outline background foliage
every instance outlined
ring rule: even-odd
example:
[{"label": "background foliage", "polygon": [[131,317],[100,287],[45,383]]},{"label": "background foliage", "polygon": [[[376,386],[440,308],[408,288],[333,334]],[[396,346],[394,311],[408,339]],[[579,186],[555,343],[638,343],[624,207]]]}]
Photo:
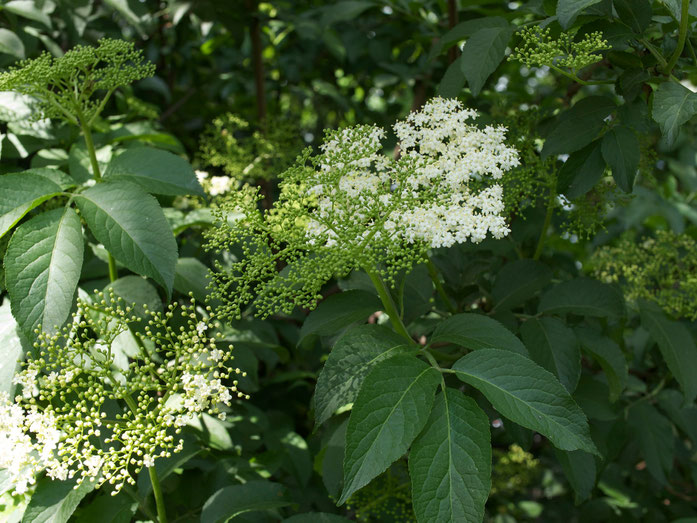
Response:
[{"label": "background foliage", "polygon": [[[165,305],[171,300],[207,298],[210,267],[230,265],[241,252],[206,252],[203,232],[216,221],[211,211],[240,180],[260,186],[267,209],[278,195],[277,177],[306,145],[318,146],[325,128],[364,123],[388,127],[435,95],[459,98],[480,112],[482,123],[505,123],[523,164],[503,179],[510,237],[431,251],[431,264],[417,266],[390,291],[410,337],[429,346],[438,363],[453,370],[442,392],[415,415],[429,428],[451,403],[471,416],[471,427],[490,432],[491,445],[480,451],[481,469],[491,462],[491,488],[484,513],[467,517],[496,521],[695,521],[697,498],[697,358],[695,318],[697,153],[694,119],[697,110],[696,3],[676,0],[386,1],[253,1],[9,0],[0,6],[0,67],[47,52],[57,57],[79,44],[94,45],[102,37],[129,40],[156,66],[155,75],[115,91],[91,129],[99,168],[123,190],[119,222],[136,231],[141,215],[156,216],[162,233],[143,230],[144,254],[130,255],[96,226],[104,184],[88,188],[93,169],[84,132],[58,120],[38,119],[33,100],[10,92],[0,92],[0,255],[3,259],[0,387],[12,393],[13,363],[31,351],[34,326],[61,324],[75,308],[74,293],[86,296],[110,284],[110,252],[123,300]],[[421,376],[420,363],[377,312],[384,308],[365,273],[356,270],[348,277],[326,283],[319,307],[257,320],[252,309],[221,328],[222,344],[234,346],[235,365],[246,372],[238,387],[252,399],[235,402],[225,421],[208,416],[185,428],[185,449],[157,463],[170,521],[243,521],[448,521],[415,484],[420,463],[432,464],[427,445],[443,436],[428,430],[416,435],[407,459],[397,456],[373,477],[345,476],[344,448],[355,448],[349,410],[372,409],[360,396],[389,399],[382,376]],[[0,470],[0,505],[8,521],[123,521],[155,519],[150,480],[144,472],[129,492],[112,497],[107,486],[95,491],[42,477],[27,495],[13,496]],[[590,434],[579,444],[574,435],[552,432],[509,406],[482,382],[516,388],[515,373],[530,362],[554,375],[553,396],[567,398],[589,422]],[[75,261],[64,282],[48,283],[42,295],[17,283],[23,253],[57,232],[36,226],[61,214],[71,224],[64,242],[81,252],[63,255]],[[147,168],[158,183],[133,177],[134,166]],[[181,180],[164,189],[157,167]],[[53,255],[42,272],[63,261]],[[344,490],[346,478],[364,488]],[[425,390],[439,383],[425,374]]]}]

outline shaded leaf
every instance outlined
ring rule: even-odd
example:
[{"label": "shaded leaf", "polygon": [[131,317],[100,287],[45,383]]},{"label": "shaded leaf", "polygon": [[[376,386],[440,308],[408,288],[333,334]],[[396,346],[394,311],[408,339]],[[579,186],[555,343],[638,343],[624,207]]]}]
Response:
[{"label": "shaded leaf", "polygon": [[617,319],[623,317],[625,313],[624,299],[620,291],[611,285],[589,278],[583,277],[558,283],[542,296],[538,309],[538,313],[557,314],[573,313],[586,316]]},{"label": "shaded leaf", "polygon": [[344,488],[338,504],[343,504],[350,496],[384,471],[407,451],[408,447],[427,422],[434,399],[434,392],[442,377],[437,370],[413,356],[401,355],[379,362],[366,377],[352,409],[347,429],[344,462]]},{"label": "shaded leaf", "polygon": [[548,266],[538,261],[527,259],[522,259],[505,265],[498,271],[492,291],[494,299],[494,310],[505,310],[513,308],[525,302],[548,284],[552,277],[552,271]]},{"label": "shaded leaf", "polygon": [[473,350],[489,348],[507,350],[527,356],[526,346],[511,332],[503,325],[497,321],[481,314],[471,313],[464,313],[452,316],[441,322],[437,326],[429,343],[452,343]]},{"label": "shaded leaf", "polygon": [[339,330],[361,320],[365,321],[370,315],[383,308],[381,301],[375,294],[360,290],[351,290],[331,295],[320,303],[318,307],[310,313],[304,322],[300,332],[300,342],[310,334],[325,335],[336,334]]},{"label": "shaded leaf", "polygon": [[603,136],[601,149],[603,158],[612,169],[613,178],[619,187],[626,192],[631,192],[633,187],[640,160],[640,147],[638,139],[634,132],[626,127],[621,126],[617,126]]},{"label": "shaded leaf", "polygon": [[667,475],[673,470],[674,448],[674,438],[671,424],[658,410],[646,401],[641,401],[632,406],[629,410],[627,423],[637,439],[642,457],[646,460],[646,464],[649,472],[662,486],[667,484]]},{"label": "shaded leaf", "polygon": [[237,516],[248,512],[280,508],[291,504],[286,489],[283,485],[268,481],[251,481],[244,484],[225,487],[214,493],[204,504],[201,515],[200,523],[223,523]]},{"label": "shaded leaf", "polygon": [[697,112],[697,95],[679,83],[668,81],[661,84],[654,93],[653,100],[652,118],[659,124],[665,143],[670,146],[675,142],[678,136],[681,126],[692,118]]},{"label": "shaded leaf", "polygon": [[575,504],[578,505],[589,499],[596,482],[596,466],[595,459],[592,455],[580,450],[574,451],[561,451],[555,449],[555,453],[565,475],[575,493]]},{"label": "shaded leaf", "polygon": [[36,216],[19,227],[10,240],[4,260],[7,287],[11,300],[13,314],[24,332],[30,333],[40,325],[45,332],[54,332],[54,328],[62,326],[69,315],[82,268],[84,243],[80,219],[72,208],[66,207],[52,210]]},{"label": "shaded leaf", "polygon": [[556,14],[559,22],[563,29],[568,29],[573,23],[578,15],[586,8],[600,2],[602,0],[558,0]]},{"label": "shaded leaf", "polygon": [[2,197],[0,201],[0,237],[7,233],[16,223],[32,209],[61,192],[61,187],[53,181],[48,180],[44,177],[34,173],[14,173],[0,176],[0,193]]},{"label": "shaded leaf", "polygon": [[627,362],[619,346],[609,338],[598,333],[588,328],[579,327],[575,330],[584,350],[591,355],[591,357],[599,363],[605,374],[607,379],[610,392],[610,401],[616,401],[626,386],[628,378],[628,369]]},{"label": "shaded leaf", "polygon": [[558,448],[564,450],[583,450],[596,454],[597,450],[591,439],[587,420],[583,412],[555,377],[550,373],[529,359],[508,351],[484,349],[469,353],[454,364],[452,368],[458,378],[481,391],[491,403],[502,415],[523,426],[536,431],[547,437]]},{"label": "shaded leaf", "polygon": [[558,190],[571,199],[577,198],[585,194],[596,185],[603,175],[605,170],[606,164],[601,151],[601,142],[597,140],[582,149],[571,154],[559,171],[558,180]]},{"label": "shaded leaf", "polygon": [[75,488],[76,480],[60,481],[54,481],[46,477],[39,481],[22,518],[22,523],[67,523],[80,502],[88,493],[94,489],[94,483],[85,480],[79,487]]},{"label": "shaded leaf", "polygon": [[412,482],[412,494],[414,509],[418,521],[431,522],[443,522],[458,521],[479,523],[484,518],[484,506],[491,487],[491,451],[489,419],[473,400],[455,389],[449,388],[437,395],[432,412],[424,430],[413,443],[409,457],[409,470]]},{"label": "shaded leaf", "polygon": [[472,95],[476,97],[489,77],[497,68],[504,58],[506,48],[513,31],[507,26],[497,27],[481,28],[470,36],[463,48],[460,60],[462,71],[468,83]]}]

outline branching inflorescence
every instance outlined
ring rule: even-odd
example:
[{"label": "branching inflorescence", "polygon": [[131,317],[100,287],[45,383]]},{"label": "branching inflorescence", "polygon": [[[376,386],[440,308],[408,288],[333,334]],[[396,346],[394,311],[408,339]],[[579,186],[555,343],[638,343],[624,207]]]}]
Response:
[{"label": "branching inflorescence", "polygon": [[[228,367],[230,352],[217,347],[215,331],[218,325],[210,308],[203,316],[194,305],[171,305],[163,314],[142,308],[139,316],[136,307],[126,306],[111,293],[100,293],[94,301],[79,299],[74,321],[54,335],[39,333],[34,352],[13,381],[22,388],[13,403],[6,393],[0,394],[0,467],[9,470],[17,494],[25,491],[42,469],[53,479],[76,478],[78,484],[87,479],[100,485],[107,482],[115,486],[116,493],[127,483],[134,484],[134,476],[144,467],[152,467],[156,459],[169,456],[182,448],[182,439],[177,436],[188,421],[202,413],[225,417],[222,405],[230,406],[232,398],[243,397],[233,377],[239,370]],[[131,339],[131,355],[124,351],[125,337]],[[132,326],[143,324],[144,328],[138,333]]]},{"label": "branching inflorescence", "polygon": [[245,305],[253,301],[260,316],[266,316],[277,311],[290,312],[295,305],[312,308],[316,305],[321,287],[335,275],[341,276],[358,267],[392,282],[398,272],[424,260],[429,248],[445,247],[468,241],[479,242],[489,234],[499,239],[510,232],[503,217],[502,188],[496,181],[519,162],[516,150],[504,144],[506,129],[500,126],[478,127],[469,122],[477,116],[476,111],[463,108],[459,101],[437,98],[393,127],[403,151],[397,160],[382,153],[384,130],[374,126],[364,125],[327,132],[319,155],[313,156],[306,150],[292,167],[281,176],[279,199],[271,210],[263,212],[258,208],[259,192],[250,186],[230,195],[217,209],[221,227],[209,232],[209,247],[220,251],[241,244],[243,257],[229,268],[217,266],[215,295],[224,301],[221,312],[226,317],[238,317]]},{"label": "branching inflorescence", "polygon": [[133,43],[105,38],[100,40],[97,47],[77,45],[60,57],[56,58],[45,52],[37,58],[22,61],[8,71],[0,74],[0,91],[14,91],[31,96],[37,99],[39,105],[36,117],[57,118],[79,126],[89,126],[101,111],[113,92],[118,88],[153,75],[156,67],[142,57],[142,51],[135,51]]}]

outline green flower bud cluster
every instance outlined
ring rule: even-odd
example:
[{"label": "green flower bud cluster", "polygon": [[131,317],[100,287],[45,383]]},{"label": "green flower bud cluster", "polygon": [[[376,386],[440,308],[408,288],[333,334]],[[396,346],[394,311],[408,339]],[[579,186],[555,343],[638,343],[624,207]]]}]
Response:
[{"label": "green flower bud cluster", "polygon": [[366,522],[385,521],[404,523],[417,522],[412,506],[411,482],[409,477],[406,459],[402,459],[395,463],[383,473],[353,495],[346,503],[347,509],[354,512],[356,521]]},{"label": "green flower bud cluster", "polygon": [[550,33],[550,28],[528,27],[520,31],[522,42],[509,57],[510,60],[518,60],[528,67],[553,66],[561,68],[568,68],[575,72],[602,59],[599,52],[610,48],[600,32],[593,32],[584,35],[582,39],[575,41],[573,35],[563,31],[557,38],[553,38]]},{"label": "green flower bud cluster", "polygon": [[[302,148],[298,129],[288,121],[280,119],[267,120],[265,134],[259,129],[253,129],[248,122],[230,112],[213,120],[201,136],[200,153],[202,162],[207,165],[219,168],[229,177],[237,182],[273,179],[291,165]],[[215,181],[203,180],[204,189],[209,183],[214,189]]]},{"label": "green flower bud cluster", "polygon": [[36,117],[56,118],[64,120],[75,125],[82,123],[90,124],[101,111],[113,92],[118,88],[153,75],[156,67],[144,59],[141,51],[134,49],[133,43],[112,39],[100,39],[97,47],[79,45],[68,51],[61,57],[56,58],[45,52],[37,58],[21,61],[8,71],[0,74],[0,91],[14,91],[34,97],[38,100],[40,110]]},{"label": "green flower bud cluster", "polygon": [[622,237],[615,246],[598,249],[592,259],[594,275],[602,281],[619,283],[623,288],[627,299],[632,301],[642,298],[656,302],[661,308],[674,317],[685,318],[693,321],[697,319],[697,241],[689,234],[678,234],[668,231],[657,231],[654,237],[647,238],[640,242],[629,236]]},{"label": "green flower bud cluster", "polygon": [[377,127],[365,125],[327,132],[319,155],[311,156],[309,149],[300,155],[296,163],[281,176],[280,195],[273,208],[263,213],[259,208],[260,191],[249,186],[231,193],[216,211],[221,226],[207,231],[209,250],[224,251],[241,246],[242,257],[227,267],[217,264],[213,295],[224,303],[219,312],[225,317],[239,318],[243,307],[253,301],[259,315],[264,317],[278,311],[290,313],[295,305],[313,309],[319,299],[322,286],[334,276],[344,276],[357,267],[393,283],[397,274],[425,260],[428,249],[469,241],[480,242],[489,234],[499,239],[510,232],[503,218],[502,187],[494,182],[519,163],[517,150],[504,144],[505,128],[497,126],[478,127],[467,123],[477,112],[463,108],[458,101],[437,98],[428,102],[420,112],[411,114],[394,127],[403,149],[397,160],[382,153],[385,131]]},{"label": "green flower bud cluster", "polygon": [[170,456],[182,449],[183,441],[178,435],[186,424],[202,413],[226,417],[222,406],[230,406],[233,398],[246,396],[237,390],[234,374],[245,374],[227,365],[232,358],[229,351],[219,348],[219,324],[210,308],[202,310],[195,305],[170,305],[165,312],[152,312],[146,307],[127,306],[111,292],[97,294],[94,300],[78,299],[77,312],[71,323],[55,334],[48,335],[38,330],[34,351],[13,381],[22,387],[13,404],[0,397],[0,427],[14,438],[4,442],[3,456],[12,456],[13,463],[0,463],[0,467],[8,468],[21,492],[43,468],[52,479],[76,478],[78,485],[86,479],[100,485],[107,483],[114,485],[116,494],[125,484],[135,484],[135,477],[143,467],[152,467],[156,459]]},{"label": "green flower bud cluster", "polygon": [[507,451],[495,448],[493,450],[494,463],[492,469],[492,484],[491,495],[498,495],[510,496],[524,492],[528,485],[536,482],[541,472],[540,462],[530,453],[524,450],[516,444],[511,444]]}]

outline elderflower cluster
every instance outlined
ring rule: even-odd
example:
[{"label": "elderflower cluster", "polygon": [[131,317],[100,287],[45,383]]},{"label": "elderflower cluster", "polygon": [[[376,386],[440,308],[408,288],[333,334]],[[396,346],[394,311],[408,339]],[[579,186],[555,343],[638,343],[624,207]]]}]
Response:
[{"label": "elderflower cluster", "polygon": [[266,122],[265,129],[253,129],[247,121],[231,113],[227,113],[215,119],[206,128],[201,138],[200,151],[201,160],[204,164],[221,169],[227,176],[211,176],[208,191],[212,196],[223,194],[229,191],[240,182],[247,180],[270,180],[285,169],[292,163],[301,147],[298,130],[295,126],[284,120],[272,119]]},{"label": "elderflower cluster", "polygon": [[102,38],[96,47],[78,45],[57,58],[45,52],[37,58],[20,61],[16,66],[0,74],[0,91],[15,91],[36,98],[39,105],[36,117],[59,118],[75,125],[92,122],[101,111],[112,93],[117,89],[154,74],[155,66],[143,59],[142,52],[134,49],[133,43],[120,40]]},{"label": "elderflower cluster", "polygon": [[238,389],[234,374],[245,374],[228,366],[230,351],[221,349],[214,333],[218,324],[209,309],[204,318],[194,305],[170,305],[165,312],[153,312],[142,306],[143,315],[136,314],[137,308],[124,306],[121,300],[110,293],[98,293],[96,300],[78,299],[77,312],[72,322],[56,334],[50,335],[39,331],[34,353],[13,380],[22,389],[13,402],[5,395],[0,397],[0,467],[8,470],[17,493],[23,493],[42,469],[53,479],[77,478],[78,486],[83,480],[114,485],[117,493],[126,483],[135,484],[134,476],[144,467],[152,467],[156,459],[181,451],[183,442],[179,434],[183,426],[203,412],[225,418],[224,406],[230,406],[233,398],[246,397]]},{"label": "elderflower cluster", "polygon": [[573,35],[565,32],[560,33],[557,38],[553,38],[550,33],[550,28],[528,27],[520,31],[522,42],[509,57],[510,60],[518,60],[528,67],[553,66],[570,69],[574,72],[603,59],[598,52],[611,49],[600,31],[586,34],[578,41],[574,41]]},{"label": "elderflower cluster", "polygon": [[653,301],[672,316],[686,318],[693,321],[697,319],[697,241],[688,234],[678,234],[668,231],[657,231],[655,237],[645,238],[642,242],[631,236],[622,237],[614,247],[607,246],[597,250],[592,259],[595,276],[601,280],[610,283],[620,283],[628,300],[646,299]]},{"label": "elderflower cluster", "polygon": [[241,244],[243,256],[230,266],[217,265],[215,295],[223,301],[222,315],[237,317],[246,304],[253,301],[262,316],[278,311],[290,312],[295,305],[314,308],[323,284],[336,275],[342,276],[357,268],[376,273],[392,283],[397,273],[423,261],[429,248],[446,247],[467,241],[480,242],[489,234],[499,239],[509,232],[503,213],[502,188],[497,182],[503,174],[519,164],[517,151],[504,143],[506,129],[499,126],[477,126],[469,122],[477,117],[476,111],[464,109],[459,101],[436,98],[393,127],[401,146],[401,156],[395,159],[382,153],[385,130],[375,126],[363,125],[327,132],[319,154],[312,157],[307,149],[281,177],[279,198],[272,209],[262,213],[257,203],[261,197],[256,189],[245,187],[229,195],[217,211],[222,226],[208,233],[209,248],[222,251]]}]

